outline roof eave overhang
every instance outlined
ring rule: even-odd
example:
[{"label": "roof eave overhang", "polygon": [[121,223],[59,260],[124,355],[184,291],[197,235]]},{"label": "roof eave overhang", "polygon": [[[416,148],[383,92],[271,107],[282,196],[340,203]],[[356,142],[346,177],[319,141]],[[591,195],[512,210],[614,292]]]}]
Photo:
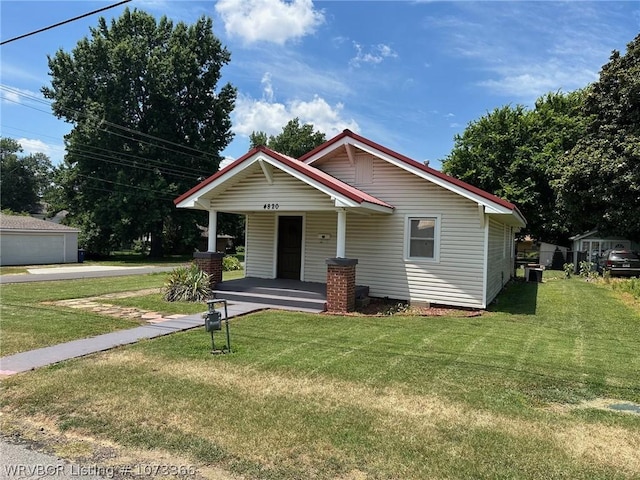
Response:
[{"label": "roof eave overhang", "polygon": [[330,197],[334,202],[335,208],[360,208],[374,212],[391,213],[395,210],[392,206],[381,205],[358,198],[352,198],[296,169],[263,151],[259,150],[254,153],[238,160],[224,170],[206,180],[200,184],[200,188],[193,188],[191,194],[176,199],[176,208],[208,210],[209,199],[204,198],[219,187],[228,182],[245,169],[254,163],[259,162],[264,172],[264,163],[269,164]]},{"label": "roof eave overhang", "polygon": [[23,228],[19,229],[13,228],[4,228],[0,227],[0,231],[3,233],[21,233],[19,234],[28,233],[38,233],[51,234],[55,233],[59,234],[64,233],[79,233],[82,231],[78,229],[35,229]]},{"label": "roof eave overhang", "polygon": [[503,223],[505,223],[511,226],[522,228],[526,227],[526,220],[522,215],[517,208],[512,210],[505,207],[499,206],[501,208],[497,208],[490,206],[483,205],[485,213],[498,218],[502,219]]},{"label": "roof eave overhang", "polygon": [[574,241],[580,240],[584,238],[586,238],[598,232],[596,231],[598,230],[594,229],[587,232],[570,237],[569,236],[569,240]]},{"label": "roof eave overhang", "polygon": [[359,202],[352,202],[354,201],[347,202],[334,198],[334,204],[336,208],[344,208],[357,209],[370,212],[391,214],[395,211],[395,207],[389,206],[381,205],[370,202],[365,201]]}]

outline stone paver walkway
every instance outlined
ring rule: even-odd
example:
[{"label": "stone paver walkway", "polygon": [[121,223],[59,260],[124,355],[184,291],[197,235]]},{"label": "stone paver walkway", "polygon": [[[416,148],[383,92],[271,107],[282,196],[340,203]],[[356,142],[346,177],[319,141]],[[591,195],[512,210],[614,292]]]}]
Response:
[{"label": "stone paver walkway", "polygon": [[105,315],[121,318],[138,319],[146,321],[148,323],[156,323],[185,317],[187,315],[181,314],[176,314],[164,316],[162,313],[141,309],[134,307],[128,307],[111,304],[108,300],[113,299],[130,298],[158,293],[162,290],[156,288],[133,291],[114,293],[91,297],[44,302],[46,304],[60,306],[77,309],[82,309]]}]

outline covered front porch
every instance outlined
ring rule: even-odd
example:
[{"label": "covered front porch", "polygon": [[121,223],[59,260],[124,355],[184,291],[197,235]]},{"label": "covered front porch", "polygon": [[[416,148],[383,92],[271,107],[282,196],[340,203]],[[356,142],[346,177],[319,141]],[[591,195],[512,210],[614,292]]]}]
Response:
[{"label": "covered front porch", "polygon": [[[355,285],[357,258],[346,258],[347,215],[368,216],[393,214],[394,207],[329,175],[295,160],[259,146],[176,200],[177,207],[207,210],[209,214],[208,234],[209,238],[208,252],[198,252],[194,256],[199,267],[212,275],[212,283],[219,285],[222,279],[222,262],[223,254],[216,252],[217,216],[220,211],[246,215],[246,272],[249,277],[256,277],[242,285],[244,295],[260,295],[263,300],[269,296],[299,298],[301,290],[316,303],[325,302],[328,311],[337,313],[351,311],[355,308],[356,289]],[[320,286],[304,288],[287,288],[289,279],[308,286],[318,282]],[[259,287],[254,284],[258,280],[273,282]],[[294,303],[291,299],[279,298],[283,302]],[[249,292],[253,288],[261,288],[258,292]],[[324,298],[317,298],[320,292]]]}]

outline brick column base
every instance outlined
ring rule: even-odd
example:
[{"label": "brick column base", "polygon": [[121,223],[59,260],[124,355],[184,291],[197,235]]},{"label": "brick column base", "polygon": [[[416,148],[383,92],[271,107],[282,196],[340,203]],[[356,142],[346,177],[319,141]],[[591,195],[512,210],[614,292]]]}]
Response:
[{"label": "brick column base", "polygon": [[217,284],[222,282],[222,278],[223,266],[222,261],[225,254],[216,252],[194,252],[194,262],[201,270],[210,275],[210,284],[213,289]]},{"label": "brick column base", "polygon": [[355,309],[356,266],[358,262],[358,259],[335,258],[330,258],[326,260],[327,268],[327,311],[333,313],[344,313],[354,311]]}]

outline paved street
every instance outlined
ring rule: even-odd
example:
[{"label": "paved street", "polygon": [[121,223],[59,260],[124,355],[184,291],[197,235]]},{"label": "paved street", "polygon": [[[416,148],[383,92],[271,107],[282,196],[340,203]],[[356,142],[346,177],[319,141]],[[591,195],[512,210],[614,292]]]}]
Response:
[{"label": "paved street", "polygon": [[77,265],[66,267],[39,268],[29,269],[34,273],[0,275],[0,284],[50,281],[89,278],[111,277],[168,272],[172,271],[176,266],[161,267],[155,266],[125,267],[115,266],[104,266]]}]

